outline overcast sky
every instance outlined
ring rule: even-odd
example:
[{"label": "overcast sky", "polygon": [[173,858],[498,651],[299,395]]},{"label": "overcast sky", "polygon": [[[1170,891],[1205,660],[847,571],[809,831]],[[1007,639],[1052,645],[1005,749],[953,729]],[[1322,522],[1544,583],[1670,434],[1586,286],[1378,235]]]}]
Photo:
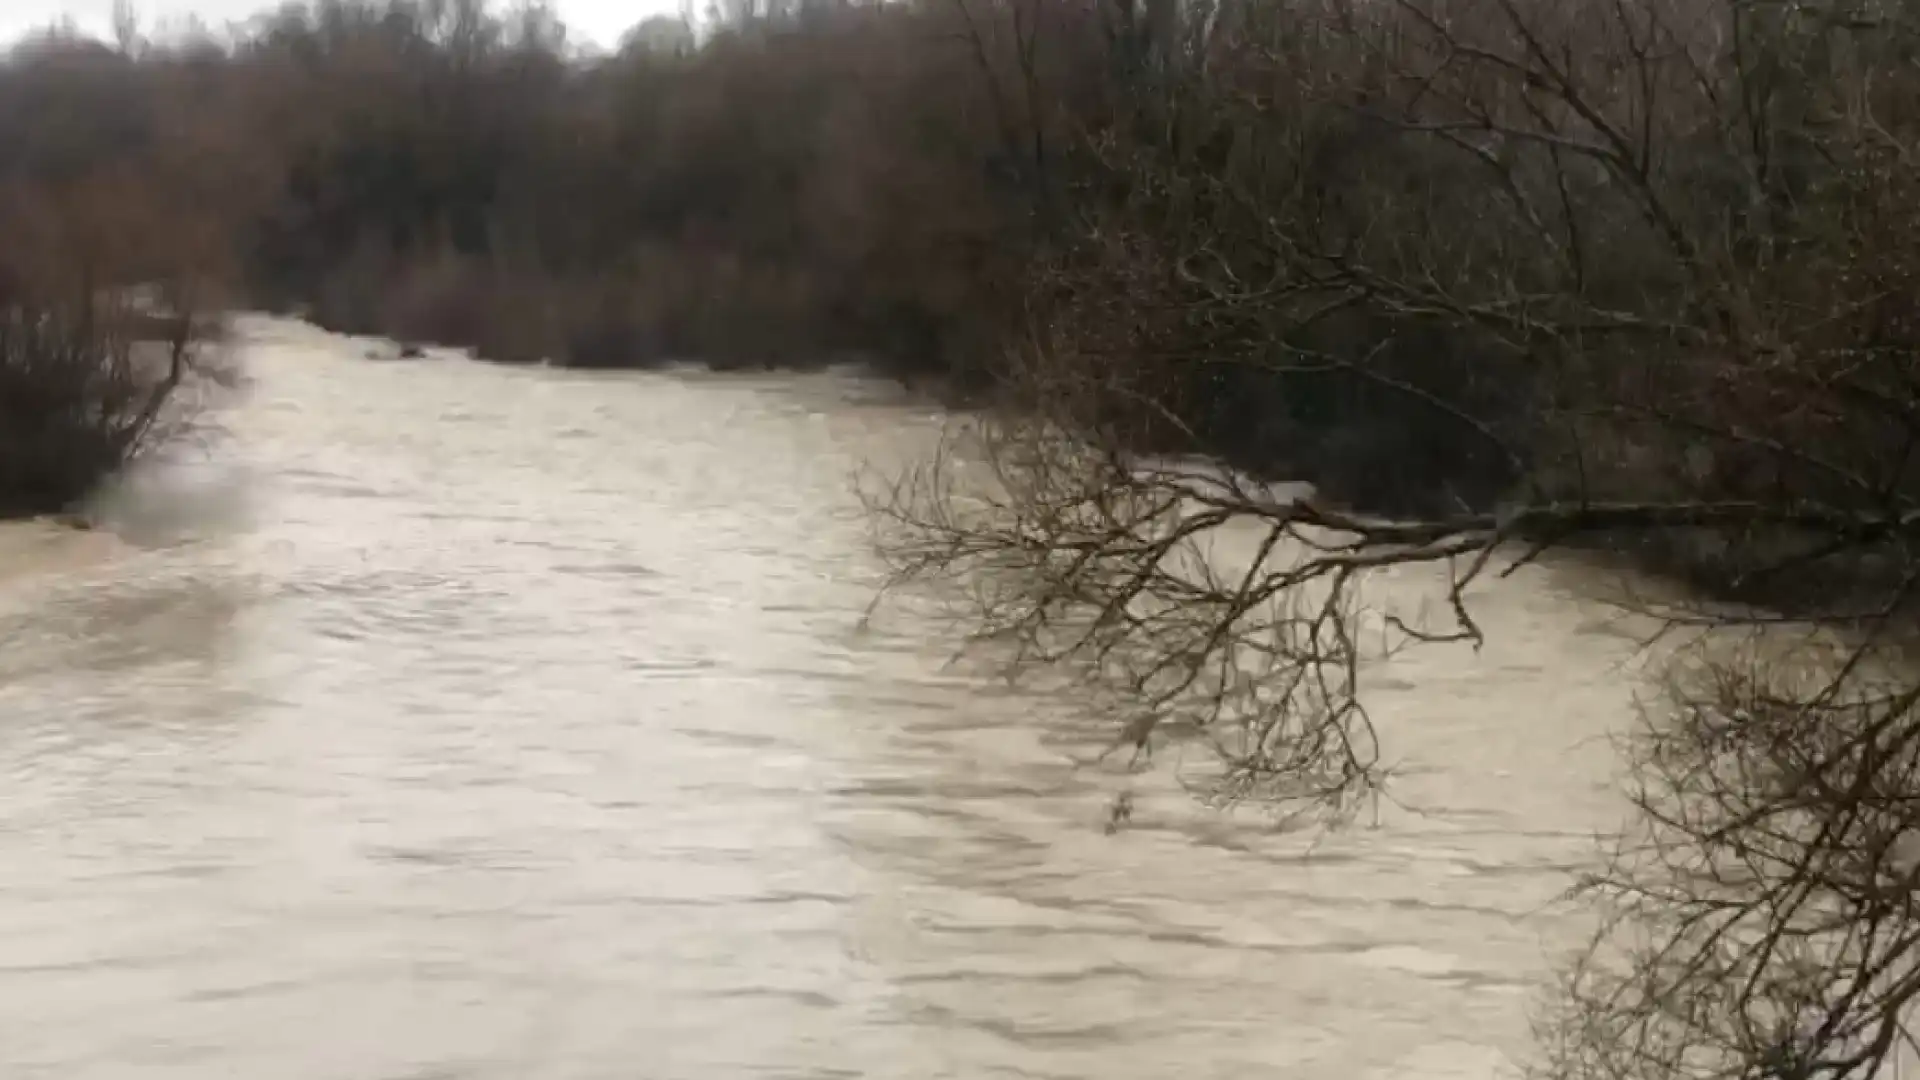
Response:
[{"label": "overcast sky", "polygon": [[[612,47],[624,31],[648,15],[678,12],[677,0],[554,0],[552,6],[568,25],[572,42]],[[67,16],[84,30],[105,37],[110,31],[113,0],[0,0],[0,42],[10,42],[28,31]],[[197,14],[213,27],[246,18],[277,5],[277,0],[134,0],[142,27],[149,28],[157,21]]]}]

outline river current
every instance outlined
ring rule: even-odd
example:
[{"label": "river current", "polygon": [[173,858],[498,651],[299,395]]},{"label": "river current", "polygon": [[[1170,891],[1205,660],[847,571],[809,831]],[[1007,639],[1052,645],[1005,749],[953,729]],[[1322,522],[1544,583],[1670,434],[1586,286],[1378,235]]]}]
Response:
[{"label": "river current", "polygon": [[[1528,1011],[1575,918],[1552,903],[1619,811],[1606,736],[1629,714],[1631,634],[1562,570],[1530,569],[1481,596],[1487,647],[1410,651],[1375,674],[1372,704],[1402,776],[1377,818],[1333,835],[1275,829],[1261,813],[1208,811],[1180,788],[1177,755],[1142,775],[1086,765],[1102,734],[1056,702],[950,665],[951,630],[902,610],[861,625],[877,579],[853,477],[907,462],[929,445],[943,418],[849,375],[595,374],[435,360],[373,363],[361,344],[294,323],[247,317],[240,346],[253,383],[204,457],[135,476],[107,498],[93,533],[23,523],[0,528],[0,1073],[19,1080],[722,1080],[735,1078],[1419,1080],[1501,1076],[1529,1050]],[[1100,826],[1118,791],[1135,794],[1132,824],[1110,835]]]}]

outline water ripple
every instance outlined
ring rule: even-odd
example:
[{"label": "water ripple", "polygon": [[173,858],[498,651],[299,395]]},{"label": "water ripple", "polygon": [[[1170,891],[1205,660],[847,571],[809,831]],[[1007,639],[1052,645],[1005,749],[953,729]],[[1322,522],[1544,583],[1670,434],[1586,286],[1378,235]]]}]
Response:
[{"label": "water ripple", "polygon": [[[943,666],[951,643],[917,614],[861,623],[876,571],[848,478],[860,467],[907,461],[935,435],[927,411],[844,375],[732,378],[365,363],[356,344],[292,324],[248,319],[255,396],[226,418],[236,468],[250,478],[244,528],[150,551],[110,535],[0,529],[0,838],[1,1074],[79,1080],[227,1076],[538,1080],[775,1078],[1339,1078],[1402,1075],[1407,1062],[1479,1064],[1527,1038],[1521,988],[1539,973],[1547,904],[1607,812],[1604,755],[1580,748],[1621,711],[1608,630],[1569,600],[1517,592],[1482,609],[1490,645],[1478,660],[1398,661],[1378,677],[1378,720],[1410,764],[1402,797],[1430,814],[1390,813],[1378,827],[1314,839],[1198,809],[1169,774],[1076,768],[1105,730],[1061,703]],[[1104,809],[1120,790],[1135,795],[1134,827],[1106,836]],[[157,473],[138,489],[158,506],[173,479]]]}]

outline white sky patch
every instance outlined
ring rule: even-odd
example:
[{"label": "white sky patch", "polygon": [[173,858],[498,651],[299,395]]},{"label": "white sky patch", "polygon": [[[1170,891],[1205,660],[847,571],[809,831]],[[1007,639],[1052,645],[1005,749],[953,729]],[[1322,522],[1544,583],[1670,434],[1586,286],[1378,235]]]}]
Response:
[{"label": "white sky patch", "polygon": [[[594,45],[608,49],[615,47],[623,33],[641,20],[654,15],[678,13],[678,0],[555,0],[551,5],[568,27],[570,43],[577,46]],[[32,31],[67,18],[83,31],[105,39],[111,36],[113,0],[0,0],[0,43],[10,43]],[[272,0],[135,0],[134,8],[145,33],[197,16],[215,31],[235,22],[242,22],[279,6]]]}]

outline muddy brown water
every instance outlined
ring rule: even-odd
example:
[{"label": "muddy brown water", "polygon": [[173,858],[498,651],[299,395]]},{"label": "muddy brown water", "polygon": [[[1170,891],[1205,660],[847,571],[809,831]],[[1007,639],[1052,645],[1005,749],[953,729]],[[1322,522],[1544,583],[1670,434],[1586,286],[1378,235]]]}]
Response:
[{"label": "muddy brown water", "polygon": [[[1094,736],[1057,704],[942,665],[951,642],[906,613],[860,628],[875,576],[851,475],[922,451],[941,418],[848,376],[593,375],[462,362],[369,363],[363,345],[290,323],[248,318],[241,327],[253,387],[206,466],[163,468],[112,493],[96,533],[13,524],[0,542],[0,1077],[70,1080],[720,1080],[755,1077],[1395,1080],[1497,1076],[1528,1049],[1527,1009],[1571,918],[1549,904],[1617,810],[1603,735],[1626,714],[1628,635],[1560,572],[1526,573],[1481,598],[1488,647],[1411,653],[1378,670],[1372,700],[1403,775],[1377,825],[1318,838],[1199,808],[1179,789],[1176,755],[1145,777],[1075,766]],[[1136,793],[1133,826],[1109,837],[1099,825],[1121,789]]]}]

